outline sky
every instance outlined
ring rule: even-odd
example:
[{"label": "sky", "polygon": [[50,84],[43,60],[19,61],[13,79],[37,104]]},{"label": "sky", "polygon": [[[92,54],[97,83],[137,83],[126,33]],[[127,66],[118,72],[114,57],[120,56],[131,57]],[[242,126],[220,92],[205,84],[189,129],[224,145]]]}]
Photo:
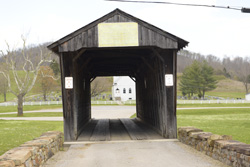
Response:
[{"label": "sky", "polygon": [[[177,6],[171,5],[113,2],[102,0],[25,0],[0,0],[1,9],[0,12],[0,50],[6,51],[6,42],[10,45],[11,49],[21,47],[21,35],[26,35],[28,44],[37,44],[51,41],[55,41],[84,26],[110,12],[118,8],[138,18],[156,26],[189,42],[187,50],[205,55],[211,54],[221,58],[226,57],[250,57],[250,13],[241,13],[241,11],[233,10],[198,7]],[[218,5],[236,7],[250,7],[250,0],[160,0],[167,2],[191,3],[195,4]]]}]

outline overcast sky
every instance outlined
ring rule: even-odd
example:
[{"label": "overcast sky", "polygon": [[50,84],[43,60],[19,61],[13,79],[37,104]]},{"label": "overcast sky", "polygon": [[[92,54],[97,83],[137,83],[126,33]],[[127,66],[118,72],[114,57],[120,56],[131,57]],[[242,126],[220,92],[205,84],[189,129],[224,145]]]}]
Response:
[{"label": "overcast sky", "polygon": [[[212,54],[221,58],[225,56],[233,57],[237,56],[246,57],[250,57],[250,14],[242,13],[239,11],[231,10],[196,7],[177,6],[158,4],[151,4],[112,2],[101,0],[0,0],[1,5],[0,16],[0,50],[6,50],[5,40],[9,43],[11,47],[20,46],[21,42],[20,38],[21,34],[27,34],[29,31],[28,43],[41,43],[51,41],[55,41],[97,19],[117,8],[154,25],[164,30],[190,42],[187,48],[188,50],[206,55]],[[165,0],[165,2],[170,2],[191,3],[213,5],[219,5],[237,7],[250,7],[250,0],[171,0]]]}]

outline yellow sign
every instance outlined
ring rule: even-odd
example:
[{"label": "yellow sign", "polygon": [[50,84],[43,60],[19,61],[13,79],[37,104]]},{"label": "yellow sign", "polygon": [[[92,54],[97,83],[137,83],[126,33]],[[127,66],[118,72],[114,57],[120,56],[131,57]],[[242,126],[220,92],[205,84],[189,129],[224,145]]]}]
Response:
[{"label": "yellow sign", "polygon": [[138,24],[133,22],[128,22],[124,23],[102,23],[98,24],[98,37],[99,47],[113,47],[132,46],[137,46],[139,45],[138,38]]}]

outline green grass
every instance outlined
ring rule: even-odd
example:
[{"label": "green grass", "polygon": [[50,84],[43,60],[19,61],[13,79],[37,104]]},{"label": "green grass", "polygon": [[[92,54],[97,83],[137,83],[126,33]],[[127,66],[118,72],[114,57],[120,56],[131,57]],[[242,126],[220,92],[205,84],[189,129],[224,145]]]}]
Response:
[{"label": "green grass", "polygon": [[131,118],[135,118],[136,117],[136,113],[131,116],[129,117]]},{"label": "green grass", "polygon": [[[51,109],[62,108],[62,105],[45,105],[39,106],[41,105],[27,106],[29,105],[23,107],[24,112],[25,111],[41,110],[42,109]],[[0,106],[0,113],[11,112],[17,112],[17,106]]]},{"label": "green grass", "polygon": [[[23,117],[62,117],[63,115],[63,113],[61,112],[39,112],[37,113],[25,113]],[[17,114],[1,114],[0,117],[17,117]]]},{"label": "green grass", "polygon": [[205,131],[214,133],[215,134],[225,135],[229,135],[233,136],[233,139],[236,140],[249,144],[250,144],[250,109],[205,109],[201,110],[178,110],[177,113],[177,123],[178,127],[183,126],[193,126],[197,128],[199,128]]},{"label": "green grass", "polygon": [[43,133],[49,131],[63,131],[63,122],[61,121],[10,121],[0,120],[0,155],[1,155],[5,152],[15,147],[17,147],[26,142],[32,140],[37,137],[38,137]]},{"label": "green grass", "polygon": [[210,91],[212,92],[206,92],[206,96],[211,96],[222,97],[226,99],[229,98],[245,98],[245,93],[243,92],[216,92]]},{"label": "green grass", "polygon": [[222,103],[218,103],[220,104],[177,104],[177,108],[185,108],[200,107],[250,107],[250,103],[234,103],[236,104],[232,103],[228,104]]},{"label": "green grass", "polygon": [[[208,109],[182,110],[181,109],[177,111],[177,125],[178,127],[185,126],[193,126],[197,128],[201,129],[207,132],[211,132],[215,134],[224,135],[228,135],[232,136],[234,140],[240,141],[245,143],[250,144],[250,109]],[[136,115],[137,114],[135,114],[130,117],[135,119]]]}]

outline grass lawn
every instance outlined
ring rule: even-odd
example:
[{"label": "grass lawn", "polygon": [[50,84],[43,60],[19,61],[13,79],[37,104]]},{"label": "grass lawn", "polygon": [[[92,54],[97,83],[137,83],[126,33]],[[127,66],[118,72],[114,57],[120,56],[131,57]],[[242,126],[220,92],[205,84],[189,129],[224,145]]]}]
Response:
[{"label": "grass lawn", "polygon": [[[249,144],[250,144],[250,109],[207,109],[183,110],[179,109],[178,111],[177,109],[177,125],[178,127],[185,126],[193,126],[197,128],[199,128],[207,132],[211,132],[215,134],[224,135],[231,135],[235,141],[236,140]],[[136,113],[130,117],[132,118],[136,117]]]},{"label": "grass lawn", "polygon": [[222,97],[226,99],[229,98],[245,98],[245,92],[221,92],[209,91],[211,92],[206,92],[206,95],[209,96],[213,96]]},{"label": "grass lawn", "polygon": [[[40,112],[36,113],[24,113],[24,116],[22,117],[62,117],[63,115],[63,113],[61,112]],[[17,114],[1,114],[0,117],[17,117]]]},{"label": "grass lawn", "polygon": [[[38,105],[30,106],[26,105],[28,106],[24,106],[23,109],[25,111],[41,110],[42,109],[49,109],[62,108],[62,105],[40,105],[42,106]],[[17,106],[0,106],[0,113],[11,112],[17,112]]]},{"label": "grass lawn", "polygon": [[227,104],[223,103],[218,103],[220,104],[177,104],[177,108],[190,108],[195,107],[193,108],[198,107],[250,107],[250,103],[234,103],[236,104],[232,103]]},{"label": "grass lawn", "polygon": [[10,121],[0,120],[0,155],[1,155],[7,151],[15,147],[17,147],[26,142],[40,136],[43,133],[49,131],[63,131],[63,122],[61,121]]},{"label": "grass lawn", "polygon": [[225,135],[229,135],[233,136],[233,139],[236,140],[249,144],[250,144],[250,109],[204,109],[200,110],[178,110],[177,113],[177,125],[178,127],[183,126],[193,126],[197,128],[199,128],[205,131],[214,133],[215,134]]}]

